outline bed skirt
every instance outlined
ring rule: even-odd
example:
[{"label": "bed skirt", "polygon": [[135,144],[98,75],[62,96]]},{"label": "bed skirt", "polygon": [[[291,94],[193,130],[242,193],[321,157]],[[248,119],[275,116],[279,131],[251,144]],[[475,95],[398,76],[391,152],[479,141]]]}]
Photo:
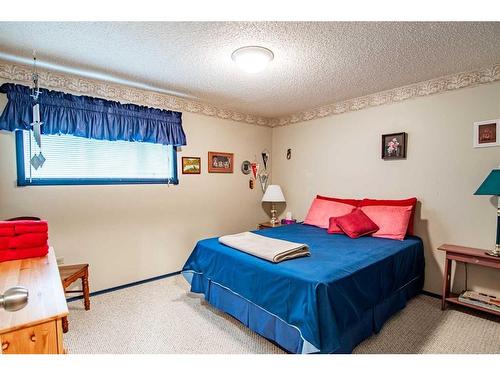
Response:
[{"label": "bed skirt", "polygon": [[[213,306],[220,310],[229,314],[253,331],[277,344],[289,353],[303,354],[320,353],[319,349],[304,339],[299,329],[287,323],[277,316],[255,304],[237,293],[222,285],[207,278],[202,274],[189,270],[185,270],[181,273],[191,286],[191,292],[203,294],[205,299]],[[389,297],[364,313],[357,322],[353,325],[340,337],[340,347],[333,353],[338,354],[350,354],[356,346],[374,333],[378,333],[386,321],[394,314],[405,307],[408,300],[421,292],[423,284],[423,277],[416,277],[395,292]]]}]

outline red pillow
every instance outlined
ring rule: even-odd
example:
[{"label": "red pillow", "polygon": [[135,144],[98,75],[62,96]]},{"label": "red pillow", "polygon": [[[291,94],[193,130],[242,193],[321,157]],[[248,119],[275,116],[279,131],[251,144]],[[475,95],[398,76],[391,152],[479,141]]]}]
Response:
[{"label": "red pillow", "polygon": [[312,203],[303,224],[313,225],[318,227],[327,229],[329,226],[329,217],[336,217],[345,215],[351,212],[355,207],[351,205],[335,201],[321,199],[315,198]]},{"label": "red pillow", "polygon": [[[344,233],[341,228],[337,225],[336,220],[339,217],[330,217],[329,222],[329,226],[327,232],[330,234],[344,234]],[[354,212],[354,209],[353,210]]]},{"label": "red pillow", "polygon": [[366,206],[360,208],[380,229],[371,235],[374,237],[389,238],[389,239],[404,240],[412,210],[412,206],[403,207],[395,206]]},{"label": "red pillow", "polygon": [[359,205],[360,207],[369,206],[411,206],[412,208],[407,230],[406,235],[414,235],[414,217],[417,200],[418,199],[414,197],[412,198],[397,200],[386,200],[370,199],[366,198],[361,201]]},{"label": "red pillow", "polygon": [[351,238],[356,238],[373,233],[379,230],[379,227],[360,209],[355,209],[350,213],[346,215],[336,218],[332,218],[335,224],[347,235]]},{"label": "red pillow", "polygon": [[334,201],[347,204],[358,207],[362,201],[358,199],[339,198],[333,197],[329,197],[318,195],[317,195],[316,199],[320,199]]}]

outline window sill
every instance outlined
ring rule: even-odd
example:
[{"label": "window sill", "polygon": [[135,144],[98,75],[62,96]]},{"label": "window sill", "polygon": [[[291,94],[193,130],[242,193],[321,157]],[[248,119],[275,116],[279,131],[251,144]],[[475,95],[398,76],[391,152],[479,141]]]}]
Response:
[{"label": "window sill", "polygon": [[107,179],[73,179],[75,178],[67,179],[40,179],[35,178],[31,179],[17,180],[17,186],[43,186],[66,185],[126,185],[149,184],[155,184],[176,185],[179,183],[178,179],[128,179],[124,178],[122,179],[118,178],[114,179],[113,178]]}]

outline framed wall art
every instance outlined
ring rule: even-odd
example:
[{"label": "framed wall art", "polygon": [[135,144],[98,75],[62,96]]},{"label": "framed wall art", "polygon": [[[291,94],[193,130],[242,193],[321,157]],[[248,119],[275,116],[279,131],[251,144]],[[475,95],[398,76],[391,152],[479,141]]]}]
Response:
[{"label": "framed wall art", "polygon": [[473,147],[477,148],[479,147],[483,147],[500,146],[500,141],[499,137],[500,129],[500,120],[491,120],[476,122],[474,124],[474,132]]},{"label": "framed wall art", "polygon": [[208,152],[208,173],[233,173],[234,155],[233,153],[213,152]]},{"label": "framed wall art", "polygon": [[197,157],[182,157],[182,174],[200,174],[201,172],[201,158]]},{"label": "framed wall art", "polygon": [[382,150],[381,155],[382,159],[387,160],[398,159],[402,159],[406,158],[407,146],[407,135],[404,131],[400,133],[396,133],[386,134],[382,135]]}]

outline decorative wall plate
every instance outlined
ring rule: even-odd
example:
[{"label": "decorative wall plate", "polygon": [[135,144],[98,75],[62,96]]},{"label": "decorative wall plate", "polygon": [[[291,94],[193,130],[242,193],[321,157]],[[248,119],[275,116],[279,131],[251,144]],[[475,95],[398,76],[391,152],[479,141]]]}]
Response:
[{"label": "decorative wall plate", "polygon": [[241,170],[243,174],[248,175],[251,171],[251,164],[248,160],[243,161],[243,162],[241,166]]}]

